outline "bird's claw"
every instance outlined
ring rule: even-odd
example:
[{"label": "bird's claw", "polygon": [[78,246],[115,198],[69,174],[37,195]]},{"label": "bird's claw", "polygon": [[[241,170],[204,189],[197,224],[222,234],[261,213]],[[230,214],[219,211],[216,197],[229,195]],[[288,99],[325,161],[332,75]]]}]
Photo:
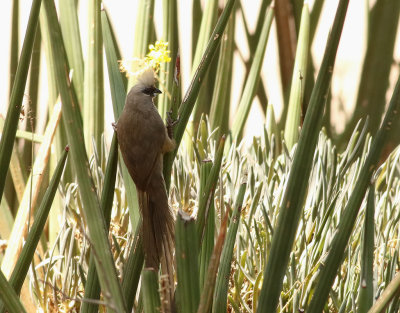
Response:
[{"label": "bird's claw", "polygon": [[174,126],[179,122],[179,118],[174,119],[172,116],[172,111],[168,111],[167,113],[167,117],[166,121],[167,125],[166,124],[168,135],[172,140],[173,138],[173,134]]},{"label": "bird's claw", "polygon": [[116,130],[117,132],[117,123],[112,122],[114,123],[111,124],[115,132]]}]

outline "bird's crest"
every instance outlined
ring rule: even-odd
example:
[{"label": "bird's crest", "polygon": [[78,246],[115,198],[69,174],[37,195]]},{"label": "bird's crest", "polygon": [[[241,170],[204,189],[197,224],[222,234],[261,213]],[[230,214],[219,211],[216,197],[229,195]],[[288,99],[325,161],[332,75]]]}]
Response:
[{"label": "bird's crest", "polygon": [[138,82],[144,86],[154,86],[155,82],[155,75],[153,69],[150,68],[143,72],[138,78]]}]

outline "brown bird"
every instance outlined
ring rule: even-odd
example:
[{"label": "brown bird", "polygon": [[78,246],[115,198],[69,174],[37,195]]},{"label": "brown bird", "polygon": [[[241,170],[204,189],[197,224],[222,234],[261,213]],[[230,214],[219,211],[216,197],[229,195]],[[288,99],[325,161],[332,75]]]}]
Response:
[{"label": "brown bird", "polygon": [[125,106],[116,126],[118,140],[122,157],[137,188],[139,205],[143,221],[142,234],[145,257],[145,267],[150,267],[158,270],[160,262],[162,273],[167,274],[171,289],[173,287],[173,258],[172,253],[174,244],[174,218],[169,206],[163,173],[163,154],[172,151],[175,147],[175,141],[169,135],[166,127],[153,102],[155,95],[162,92],[155,87],[155,79],[153,70],[147,70],[139,77],[136,85],[132,87],[127,96]]}]

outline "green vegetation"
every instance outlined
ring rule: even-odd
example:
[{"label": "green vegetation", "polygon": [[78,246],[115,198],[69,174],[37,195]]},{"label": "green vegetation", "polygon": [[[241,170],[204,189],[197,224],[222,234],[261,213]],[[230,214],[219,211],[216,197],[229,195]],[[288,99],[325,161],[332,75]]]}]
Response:
[{"label": "green vegetation", "polygon": [[[158,99],[158,107],[164,119],[169,114],[178,121],[173,133],[178,148],[164,156],[164,174],[172,208],[176,214],[175,298],[177,313],[259,312],[398,312],[400,307],[399,241],[400,199],[400,77],[393,88],[389,88],[393,59],[400,5],[397,0],[377,0],[366,12],[369,19],[367,45],[354,113],[342,134],[332,134],[329,110],[332,100],[330,88],[349,0],[340,0],[320,67],[315,64],[310,50],[324,1],[317,0],[312,3],[287,0],[271,5],[269,1],[262,1],[253,33],[244,20],[244,31],[250,57],[245,61],[246,77],[231,125],[228,119],[232,106],[233,66],[234,52],[241,43],[235,37],[236,21],[247,1],[226,0],[222,9],[217,1],[209,0],[201,12],[201,1],[193,0],[193,64],[189,87],[183,91],[180,72],[177,2],[162,0],[162,35],[156,36],[153,15],[155,0],[138,0],[133,58],[158,70],[159,84],[164,93]],[[61,1],[57,12],[54,0],[33,0],[20,57],[18,53],[18,0],[13,0],[9,106],[4,122],[0,120],[0,263],[0,312],[132,312],[159,312],[169,300],[166,281],[156,270],[143,268],[144,258],[140,233],[141,223],[135,187],[119,154],[116,136],[109,146],[104,138],[104,98],[111,97],[115,121],[122,111],[128,89],[135,82],[135,75],[125,76],[121,69],[124,65],[118,45],[118,37],[100,0],[82,1],[78,5],[88,5],[89,25],[78,25],[77,1]],[[274,21],[279,34],[297,38],[296,51],[288,54],[291,42],[278,37],[284,108],[279,121],[268,99],[266,86],[260,75]],[[18,118],[31,119],[23,114],[22,104],[27,84],[32,98],[37,98],[40,59],[34,53],[38,46],[45,56],[49,80],[47,125],[43,134],[38,134],[30,122],[26,129],[19,129]],[[266,123],[251,143],[242,140],[248,116],[255,98],[261,102]],[[129,64],[124,71],[136,72],[140,66]],[[87,27],[87,42],[81,42],[81,30]],[[104,95],[104,85],[110,86],[110,95]],[[282,2],[293,10],[283,10]]]}]

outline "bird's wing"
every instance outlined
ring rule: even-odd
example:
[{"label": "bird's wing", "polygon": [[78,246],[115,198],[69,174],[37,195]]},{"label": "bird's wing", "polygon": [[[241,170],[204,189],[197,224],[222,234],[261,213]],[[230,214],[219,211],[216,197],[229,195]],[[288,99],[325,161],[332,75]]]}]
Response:
[{"label": "bird's wing", "polygon": [[[139,189],[146,190],[149,179],[156,168],[160,166],[158,163],[162,162],[162,156],[161,152],[165,139],[165,127],[160,118],[162,124],[149,120],[144,120],[134,128],[132,128],[132,134],[123,138],[120,142],[121,150],[125,163],[132,178]],[[131,139],[135,137],[135,141]]]}]

